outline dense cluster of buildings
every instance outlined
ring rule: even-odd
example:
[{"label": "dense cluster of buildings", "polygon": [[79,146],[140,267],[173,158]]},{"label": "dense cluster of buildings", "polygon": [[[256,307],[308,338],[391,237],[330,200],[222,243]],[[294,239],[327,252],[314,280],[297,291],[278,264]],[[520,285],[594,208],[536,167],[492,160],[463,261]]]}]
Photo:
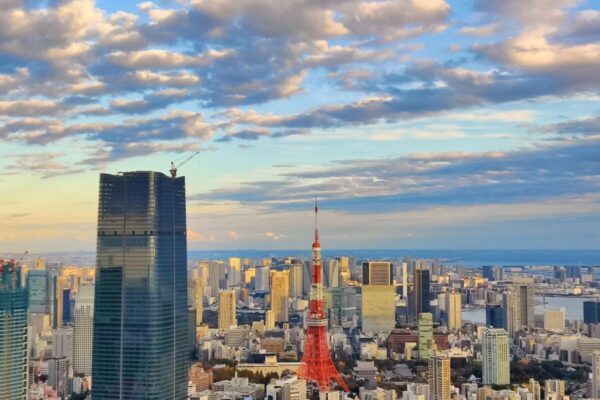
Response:
[{"label": "dense cluster of buildings", "polygon": [[[101,174],[96,267],[68,266],[38,258],[0,262],[0,399],[107,399],[287,400],[359,398],[363,400],[501,400],[554,400],[600,398],[600,303],[591,297],[582,304],[583,319],[569,318],[565,307],[535,312],[539,296],[555,294],[589,296],[597,294],[596,268],[588,267],[500,267],[466,268],[439,261],[409,258],[394,260],[364,260],[346,256],[324,259],[316,273],[313,259],[232,257],[224,260],[187,260],[184,180],[150,172],[133,172],[116,175]],[[330,352],[345,384],[319,391],[302,362],[308,340],[307,325],[321,324],[326,328],[325,351]],[[584,379],[569,381],[556,376],[511,376],[511,364],[557,362],[563,375],[584,370]],[[481,310],[484,322],[462,317],[464,313]]]}]

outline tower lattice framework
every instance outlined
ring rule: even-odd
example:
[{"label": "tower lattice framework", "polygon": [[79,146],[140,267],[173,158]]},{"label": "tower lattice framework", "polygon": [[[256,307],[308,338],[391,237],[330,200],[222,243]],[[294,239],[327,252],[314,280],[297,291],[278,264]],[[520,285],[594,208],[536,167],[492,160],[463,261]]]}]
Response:
[{"label": "tower lattice framework", "polygon": [[304,346],[304,352],[301,366],[297,373],[300,378],[313,382],[317,385],[320,391],[326,392],[332,390],[332,382],[334,382],[343,390],[348,392],[349,390],[345,382],[335,367],[332,360],[327,341],[327,322],[324,311],[322,292],[322,280],[321,253],[317,223],[318,207],[315,199],[315,238],[312,246],[313,252],[313,264],[311,288],[309,298],[309,311],[307,322],[306,340]]}]

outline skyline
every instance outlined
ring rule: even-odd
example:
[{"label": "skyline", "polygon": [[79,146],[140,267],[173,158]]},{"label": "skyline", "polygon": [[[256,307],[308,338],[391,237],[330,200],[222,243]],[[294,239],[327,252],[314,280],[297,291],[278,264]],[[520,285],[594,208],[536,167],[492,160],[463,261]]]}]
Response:
[{"label": "skyline", "polygon": [[99,173],[153,169],[168,174],[171,160],[183,160],[198,149],[202,152],[179,170],[188,185],[188,243],[190,249],[306,249],[311,241],[313,196],[319,194],[323,248],[588,249],[600,247],[600,96],[600,7],[591,1],[558,0],[456,1],[331,1],[327,7],[318,2],[296,0],[278,4],[269,0],[158,1],[141,3],[100,0],[9,0],[0,18],[0,180],[4,195],[0,202],[0,251],[94,250]]}]

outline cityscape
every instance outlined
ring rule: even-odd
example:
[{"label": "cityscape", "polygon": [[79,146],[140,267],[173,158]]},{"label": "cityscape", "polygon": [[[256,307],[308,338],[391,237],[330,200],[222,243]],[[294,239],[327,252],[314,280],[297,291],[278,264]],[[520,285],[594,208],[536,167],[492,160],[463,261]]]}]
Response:
[{"label": "cityscape", "polygon": [[322,258],[318,198],[313,201],[314,232],[306,232],[312,257],[236,257],[195,260],[187,255],[185,178],[172,169],[170,176],[159,172],[128,172],[100,175],[96,264],[85,264],[85,253],[74,263],[49,261],[39,254],[16,254],[0,263],[1,337],[3,365],[0,369],[1,399],[97,399],[286,400],[359,398],[363,400],[600,399],[600,265],[467,267],[451,260],[412,258],[376,260],[353,256]]},{"label": "cityscape", "polygon": [[600,3],[589,0],[0,0],[0,400],[600,400]]}]

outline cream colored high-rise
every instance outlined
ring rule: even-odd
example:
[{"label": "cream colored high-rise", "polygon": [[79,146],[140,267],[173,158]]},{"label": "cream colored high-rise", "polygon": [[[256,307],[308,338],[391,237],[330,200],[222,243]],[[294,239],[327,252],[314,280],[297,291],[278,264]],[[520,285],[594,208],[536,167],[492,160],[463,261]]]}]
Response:
[{"label": "cream colored high-rise", "polygon": [[294,299],[301,298],[303,294],[303,265],[297,263],[295,264],[291,264],[289,268],[290,273],[289,280],[289,294],[290,298]]},{"label": "cream colored high-rise", "polygon": [[240,285],[241,281],[241,258],[229,258],[228,263],[228,267],[227,274],[228,272],[227,283],[228,287],[236,286]]},{"label": "cream colored high-rise", "polygon": [[236,294],[235,290],[224,290],[219,293],[219,309],[218,328],[220,332],[224,332],[226,330],[231,326],[237,326],[236,313]]},{"label": "cream colored high-rise", "polygon": [[192,270],[190,278],[188,280],[188,305],[195,310],[196,327],[202,324],[203,316],[203,291],[204,283],[199,270]]},{"label": "cream colored high-rise", "polygon": [[488,385],[506,385],[510,384],[510,360],[509,337],[507,331],[503,329],[490,328],[486,328],[483,333],[482,356],[482,374],[483,384]]},{"label": "cream colored high-rise", "polygon": [[429,400],[450,400],[451,379],[450,364],[450,359],[445,355],[437,354],[428,360],[429,384]]},{"label": "cream colored high-rise", "polygon": [[449,331],[460,330],[462,326],[462,305],[461,294],[453,291],[447,295],[447,304],[446,308],[448,324]]},{"label": "cream colored high-rise", "polygon": [[267,310],[265,313],[265,324],[264,322],[265,329],[270,330],[274,329],[275,327],[275,320],[273,310]]},{"label": "cream colored high-rise", "polygon": [[341,275],[342,281],[344,285],[347,285],[350,280],[351,273],[350,268],[350,264],[349,257],[344,256],[339,258],[340,265],[341,269]]},{"label": "cream colored high-rise", "polygon": [[544,312],[544,330],[551,331],[560,332],[564,331],[565,325],[565,308],[561,308],[558,310],[549,310]]},{"label": "cream colored high-rise", "polygon": [[600,399],[600,350],[595,350],[592,355],[592,371],[591,394],[592,399]]},{"label": "cream colored high-rise", "polygon": [[362,332],[368,332],[375,333],[379,332],[388,333],[395,327],[395,293],[393,282],[392,264],[388,262],[369,262],[363,264],[363,276],[361,302],[362,306]]},{"label": "cream colored high-rise", "polygon": [[289,302],[289,278],[290,274],[288,269],[284,271],[271,271],[270,278],[271,276],[271,310],[273,311],[275,322],[286,322],[289,318],[288,314]]},{"label": "cream colored high-rise", "polygon": [[75,302],[74,313],[73,338],[73,372],[80,373],[86,376],[90,376],[92,372],[93,325],[94,313],[94,288],[93,277],[88,281],[81,281]]}]

